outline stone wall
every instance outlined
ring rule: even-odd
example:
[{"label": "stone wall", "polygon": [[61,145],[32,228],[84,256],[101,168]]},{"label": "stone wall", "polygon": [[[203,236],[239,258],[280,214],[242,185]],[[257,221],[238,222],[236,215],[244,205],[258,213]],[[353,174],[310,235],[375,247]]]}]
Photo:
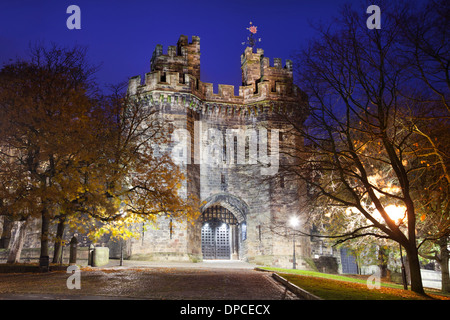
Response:
[{"label": "stone wall", "polygon": [[[38,263],[40,255],[40,250],[39,246],[34,248],[23,248],[21,254],[20,263]],[[87,266],[89,261],[89,247],[77,247],[77,265]],[[65,246],[63,252],[63,264],[68,264],[70,256],[70,251],[68,246]],[[0,263],[6,263],[8,256],[8,249],[0,249]],[[53,257],[53,247],[51,246],[49,250],[50,257]],[[50,258],[50,262],[53,259]]]}]

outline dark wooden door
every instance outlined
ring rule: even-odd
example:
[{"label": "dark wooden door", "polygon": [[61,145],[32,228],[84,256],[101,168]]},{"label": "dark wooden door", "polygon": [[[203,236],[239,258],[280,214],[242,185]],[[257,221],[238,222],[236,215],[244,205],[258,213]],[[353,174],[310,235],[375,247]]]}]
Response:
[{"label": "dark wooden door", "polygon": [[211,220],[204,223],[202,227],[201,233],[202,239],[202,249],[203,259],[230,259],[231,252],[230,247],[230,229],[229,225],[223,222],[219,221],[215,221]]}]

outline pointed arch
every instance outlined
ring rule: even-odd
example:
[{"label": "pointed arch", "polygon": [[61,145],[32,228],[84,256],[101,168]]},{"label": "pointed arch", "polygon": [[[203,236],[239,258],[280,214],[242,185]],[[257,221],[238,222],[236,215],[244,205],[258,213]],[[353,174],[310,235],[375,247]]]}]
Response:
[{"label": "pointed arch", "polygon": [[236,218],[240,224],[246,221],[249,210],[248,206],[245,201],[238,197],[227,193],[218,193],[211,196],[204,200],[205,204],[201,208],[202,213],[208,208],[215,205],[219,205],[229,210]]}]

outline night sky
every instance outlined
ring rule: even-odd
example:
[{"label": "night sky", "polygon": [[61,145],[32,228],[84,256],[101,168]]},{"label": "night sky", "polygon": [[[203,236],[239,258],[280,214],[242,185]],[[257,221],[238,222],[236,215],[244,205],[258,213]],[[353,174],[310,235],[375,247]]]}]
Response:
[{"label": "night sky", "polygon": [[[68,1],[59,0],[47,1],[2,1],[0,3],[0,63],[4,64],[17,57],[24,57],[28,45],[37,41],[53,42],[62,45],[78,44],[88,46],[89,60],[95,64],[102,63],[102,67],[96,76],[100,85],[118,83],[136,75],[142,75],[149,71],[149,62],[155,46],[162,43],[165,54],[169,45],[175,45],[181,33],[190,37],[195,34],[201,38],[201,81],[214,83],[215,92],[218,83],[239,86],[241,82],[240,56],[245,47],[242,43],[249,33],[246,29],[250,21],[258,27],[257,37],[263,38],[257,46],[264,49],[265,56],[272,58],[282,58],[283,66],[286,58],[291,58],[295,51],[306,45],[308,39],[314,36],[314,31],[311,25],[320,21],[329,22],[333,16],[337,16],[341,5],[350,1],[338,0],[292,0],[218,1],[214,0],[202,1],[197,0],[145,1],[141,0],[115,1],[74,0]],[[81,10],[81,30],[69,30],[66,26],[66,20],[71,15],[66,13],[67,6],[77,4]],[[362,9],[361,16],[368,16]]]}]

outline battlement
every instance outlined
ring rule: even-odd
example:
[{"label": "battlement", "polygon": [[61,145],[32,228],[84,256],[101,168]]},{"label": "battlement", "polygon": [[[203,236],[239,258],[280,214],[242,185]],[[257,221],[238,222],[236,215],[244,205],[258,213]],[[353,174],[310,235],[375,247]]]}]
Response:
[{"label": "battlement", "polygon": [[150,71],[157,71],[187,73],[192,75],[199,79],[200,77],[200,38],[197,36],[192,36],[192,40],[190,43],[187,36],[181,34],[176,46],[168,46],[167,53],[163,54],[163,46],[159,44],[154,49],[151,60],[150,67]]},{"label": "battlement", "polygon": [[289,100],[297,98],[297,88],[290,83],[276,82],[272,83],[268,81],[260,82],[256,84],[256,91],[254,85],[243,86],[239,86],[238,95],[235,95],[235,85],[218,84],[218,88],[217,93],[214,93],[214,84],[203,82],[190,75],[177,72],[171,72],[155,71],[146,74],[143,83],[141,76],[132,77],[129,81],[128,92],[131,94],[142,93],[156,90],[163,91],[173,91],[189,93],[193,93],[203,100],[226,103],[241,104],[265,100]]},{"label": "battlement", "polygon": [[261,64],[263,69],[273,68],[278,69],[283,69],[292,72],[293,68],[293,65],[292,60],[286,59],[286,63],[284,67],[282,65],[282,59],[280,58],[273,58],[273,63],[271,64],[270,62],[270,58],[266,57],[263,57],[261,60]]},{"label": "battlement", "polygon": [[205,100],[209,101],[230,103],[235,104],[243,104],[266,100],[289,100],[292,98],[297,99],[297,91],[296,87],[290,86],[285,83],[275,81],[273,89],[271,83],[267,81],[264,82],[260,82],[256,84],[257,89],[255,92],[255,88],[253,85],[243,86],[239,86],[239,92],[237,96],[234,94],[235,90],[235,86],[232,85],[218,84],[218,92],[214,93],[212,83],[206,83],[200,82],[200,91]]},{"label": "battlement", "polygon": [[270,64],[270,59],[264,56],[264,50],[260,48],[257,48],[255,53],[251,47],[247,47],[244,52],[241,56],[241,66],[243,66],[247,63],[260,63],[262,68],[267,68],[272,67],[278,69],[285,69],[291,72],[293,66],[292,61],[286,58],[286,63],[284,67],[282,65],[282,58],[273,58],[273,62],[274,63]]},{"label": "battlement", "polygon": [[180,57],[185,57],[188,53],[190,47],[194,47],[194,51],[198,46],[198,51],[199,53],[200,39],[198,36],[192,36],[192,41],[188,43],[188,36],[181,35],[178,41],[176,46],[169,46],[166,54],[163,53],[163,45],[157,44],[154,50],[152,56],[152,60],[154,60],[158,57],[162,56],[171,57],[179,56]]},{"label": "battlement", "polygon": [[203,101],[208,102],[242,105],[262,101],[299,101],[303,95],[293,83],[292,60],[287,60],[283,68],[281,58],[273,58],[272,65],[269,58],[264,56],[264,50],[259,48],[254,51],[248,46],[241,56],[242,86],[239,86],[238,95],[235,95],[235,89],[234,85],[218,84],[218,92],[214,93],[214,84],[200,81],[200,38],[194,35],[190,43],[187,36],[181,35],[176,46],[168,46],[166,55],[161,45],[156,46],[151,59],[151,71],[145,75],[143,84],[140,76],[130,78],[128,90],[130,94],[142,93],[154,91],[168,91],[193,94]]}]

